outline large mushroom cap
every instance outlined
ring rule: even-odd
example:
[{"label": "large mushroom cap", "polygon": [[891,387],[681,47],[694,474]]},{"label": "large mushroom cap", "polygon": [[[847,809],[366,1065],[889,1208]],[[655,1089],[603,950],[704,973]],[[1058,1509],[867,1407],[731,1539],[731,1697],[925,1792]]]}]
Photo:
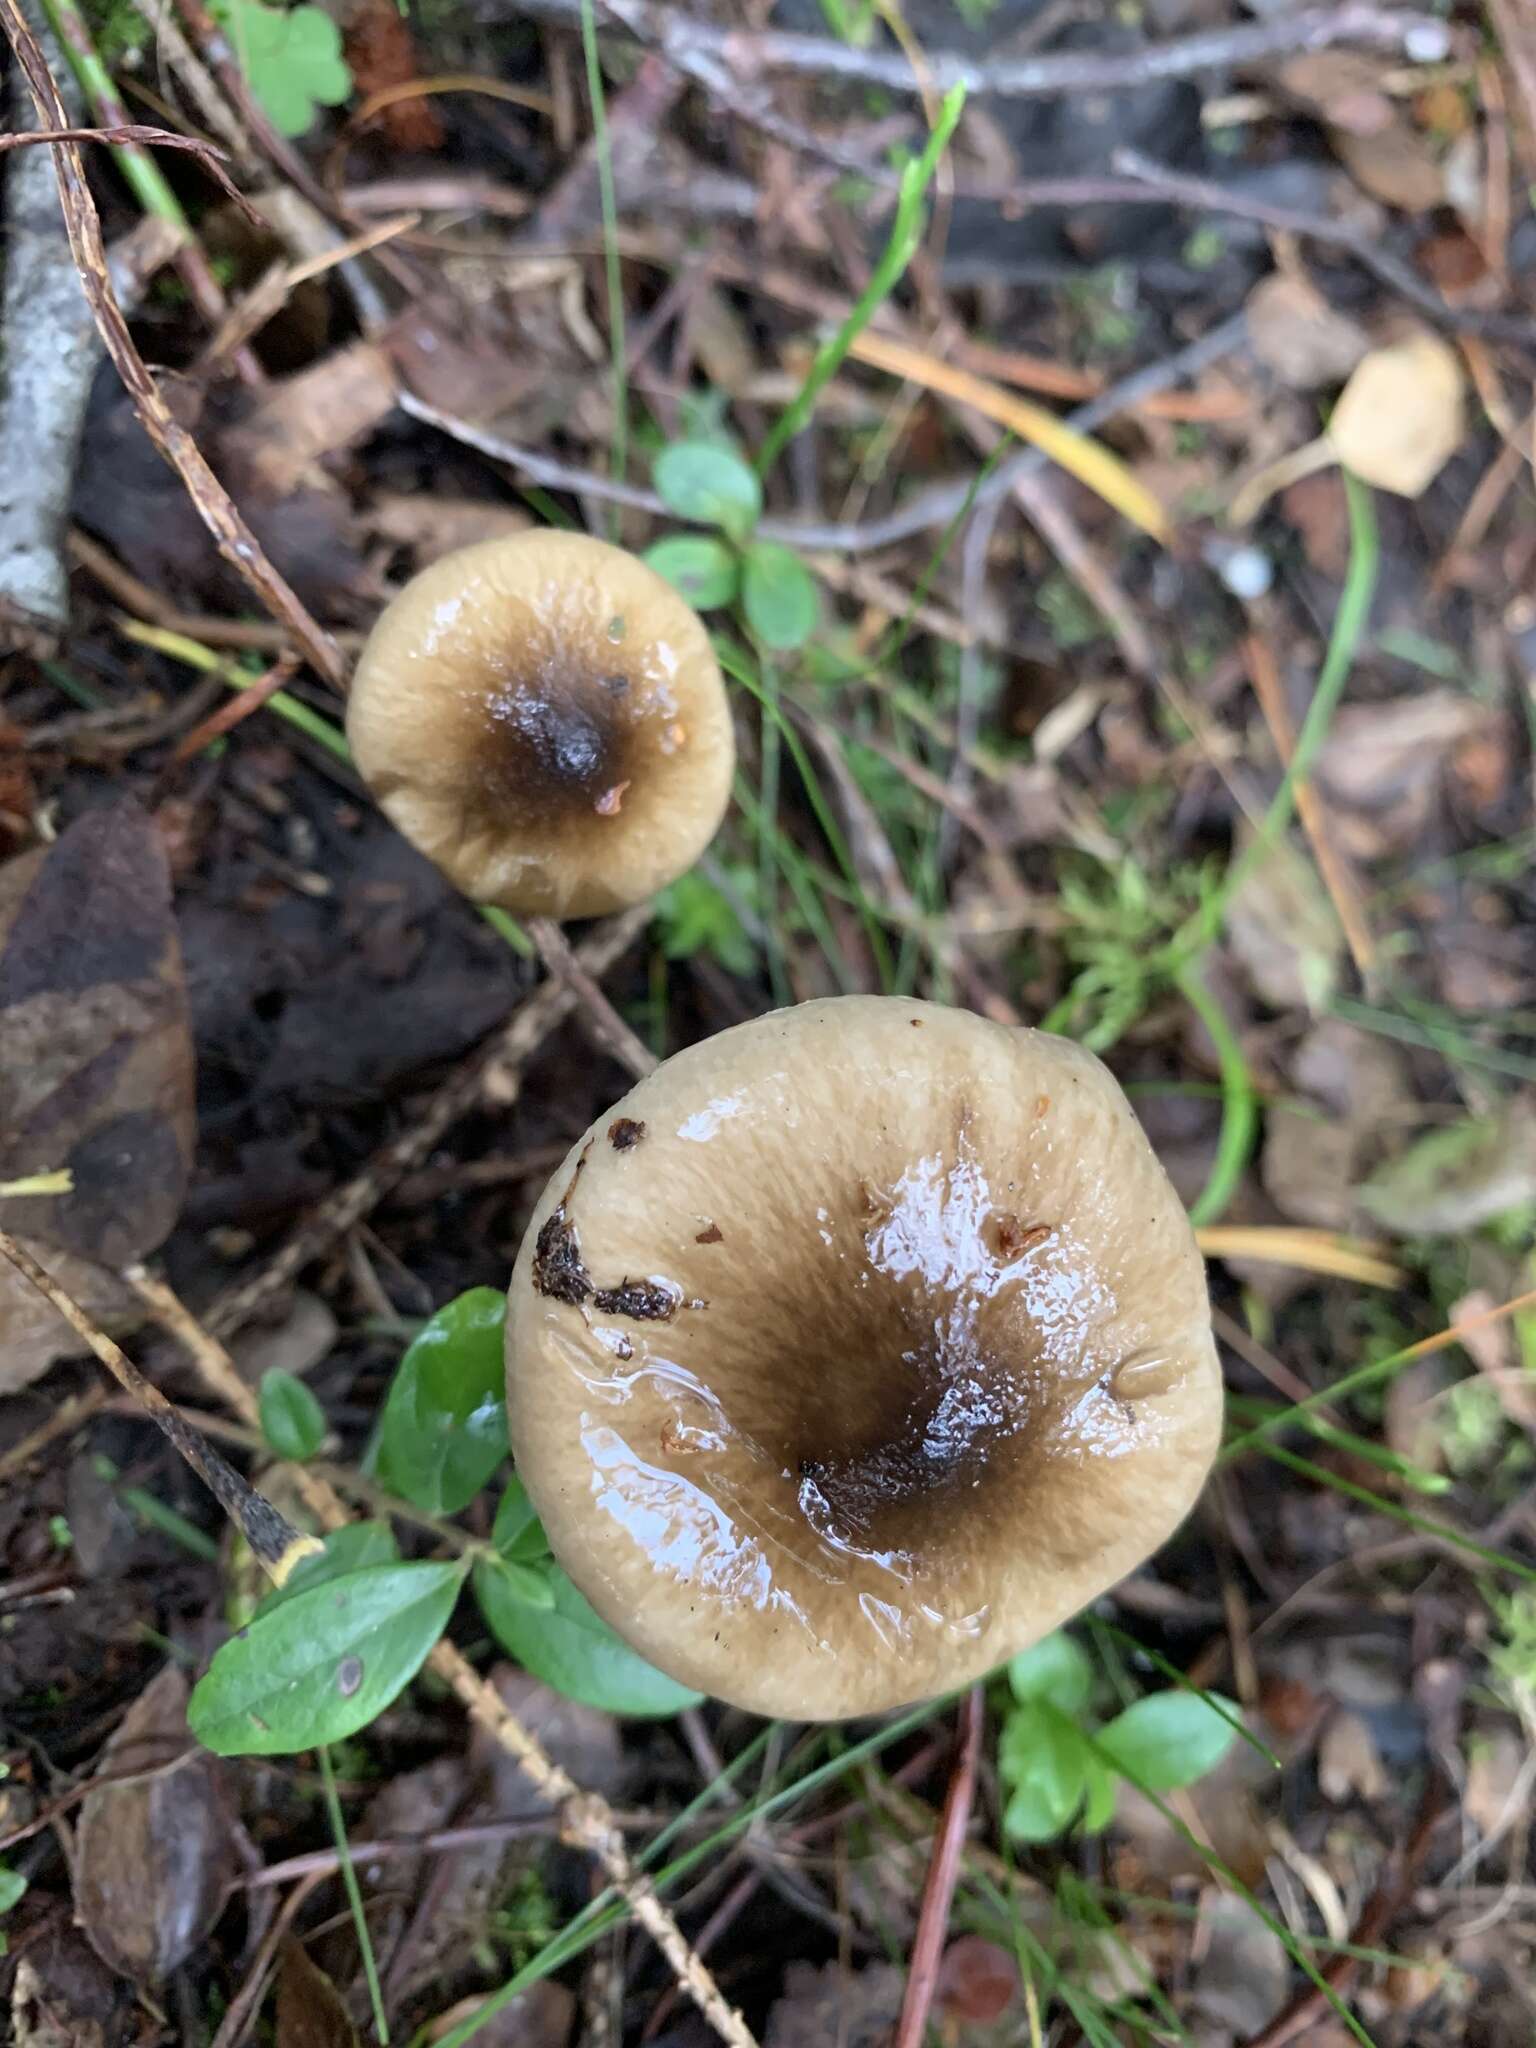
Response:
[{"label": "large mushroom cap", "polygon": [[1046,1633],[1141,1562],[1176,1526],[1196,1497],[1218,1442],[1221,1394],[1202,1263],[1184,1212],[1116,1083],[1096,1058],[1064,1040],[920,1002],[849,996],[770,1014],[683,1051],[642,1082],[575,1146],[537,1208],[512,1278],[507,1329],[509,1415],[514,1456],[560,1561],[599,1612],[647,1657],[682,1682],[764,1714],[816,1720],[882,1711],[972,1680]]},{"label": "large mushroom cap", "polygon": [[359,770],[396,826],[468,896],[525,915],[592,916],[640,901],[691,867],[720,824],[729,795],[735,752],[728,703],[705,628],[686,602],[648,566],[622,550],[583,535],[542,530],[468,547],[441,559],[412,579],[380,615],[360,656],[347,708],[347,733]]}]

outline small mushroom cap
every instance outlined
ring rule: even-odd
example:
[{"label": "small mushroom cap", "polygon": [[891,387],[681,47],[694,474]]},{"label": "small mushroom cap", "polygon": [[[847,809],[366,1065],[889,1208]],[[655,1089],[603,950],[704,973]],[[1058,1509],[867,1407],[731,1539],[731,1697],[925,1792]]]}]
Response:
[{"label": "small mushroom cap", "polygon": [[593,1126],[567,1158],[535,1211],[511,1281],[507,1327],[508,1401],[513,1454],[559,1560],[593,1605],[636,1649],[680,1681],[762,1714],[827,1720],[887,1710],[973,1680],[1041,1637],[1142,1562],[1173,1530],[1196,1498],[1219,1440],[1221,1387],[1202,1262],[1184,1212],[1117,1084],[1097,1059],[1065,1040],[921,1002],[858,996],[812,1002],[730,1029],[671,1058]]},{"label": "small mushroom cap", "polygon": [[397,828],[470,897],[524,915],[591,917],[641,901],[690,868],[716,831],[728,802],[735,745],[726,695],[705,628],[685,600],[641,560],[598,539],[542,529],[454,551],[413,578],[379,616],[359,659],[347,708],[346,729],[358,769]]}]

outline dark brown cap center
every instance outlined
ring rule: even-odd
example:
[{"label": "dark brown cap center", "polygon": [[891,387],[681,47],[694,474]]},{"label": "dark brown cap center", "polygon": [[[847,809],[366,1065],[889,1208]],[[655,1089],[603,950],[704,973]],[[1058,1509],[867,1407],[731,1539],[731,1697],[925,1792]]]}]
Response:
[{"label": "dark brown cap center", "polygon": [[504,684],[486,696],[486,788],[518,816],[549,823],[617,813],[634,772],[635,746],[631,680],[618,669],[599,674],[570,665],[547,663],[533,676]]}]

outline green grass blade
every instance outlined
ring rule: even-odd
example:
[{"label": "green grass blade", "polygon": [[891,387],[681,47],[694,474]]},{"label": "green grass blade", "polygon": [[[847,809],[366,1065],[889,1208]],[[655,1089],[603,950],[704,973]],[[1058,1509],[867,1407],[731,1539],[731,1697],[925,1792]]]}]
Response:
[{"label": "green grass blade", "polygon": [[377,1964],[339,1799],[330,1747],[323,1744],[318,1751],[326,1806],[348,1903],[359,1945],[377,2039],[382,2048],[388,2048],[390,2037]]},{"label": "green grass blade", "polygon": [[1242,1048],[1219,1002],[1206,987],[1196,964],[1190,963],[1178,975],[1178,987],[1208,1031],[1218,1054],[1222,1092],[1222,1112],[1216,1153],[1207,1182],[1189,1211],[1191,1225],[1198,1228],[1217,1222],[1235,1196],[1253,1150],[1258,1128],[1257,1097]]},{"label": "green grass blade", "polygon": [[957,86],[946,96],[923,153],[903,170],[895,217],[887,243],[865,289],[838,330],[818,350],[802,387],[766,436],[757,459],[758,474],[765,474],[789,440],[805,427],[819,395],[847,357],[849,349],[904,274],[921,241],[924,224],[923,201],[959,119],[965,98],[964,88]]},{"label": "green grass blade", "polygon": [[[617,236],[617,203],[604,86],[597,40],[594,0],[581,0],[580,28],[597,163],[604,244],[613,387],[613,429],[610,467],[615,480],[623,482],[627,472],[628,450],[626,335],[620,259]],[[616,536],[620,508],[612,507],[610,525]]]}]

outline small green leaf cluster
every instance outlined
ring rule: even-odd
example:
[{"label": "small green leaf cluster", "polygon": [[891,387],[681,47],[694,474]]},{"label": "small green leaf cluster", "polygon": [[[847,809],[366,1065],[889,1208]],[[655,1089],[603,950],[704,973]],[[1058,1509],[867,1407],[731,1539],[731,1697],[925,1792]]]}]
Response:
[{"label": "small green leaf cluster", "polygon": [[260,0],[210,0],[210,11],[223,28],[257,99],[278,131],[289,138],[303,135],[313,124],[319,107],[343,105],[353,91],[353,76],[343,56],[340,32],[331,17],[317,6],[269,7]]},{"label": "small green leaf cluster", "polygon": [[[497,1642],[532,1674],[569,1697],[621,1715],[656,1716],[674,1713],[700,1698],[645,1663],[604,1623],[557,1564],[521,1480],[506,1481],[487,1542],[444,1528],[460,1552],[449,1559],[404,1559],[386,1522],[361,1522],[335,1531],[263,1600],[246,1627],[220,1648],[192,1695],[188,1720],[197,1739],[219,1754],[286,1754],[348,1739],[372,1722],[416,1676],[445,1631],[467,1586]],[[438,1521],[462,1512],[496,1476],[508,1454],[503,1389],[504,1296],[482,1287],[458,1297],[429,1320],[405,1352],[386,1397],[374,1459],[381,1484],[420,1518]],[[307,1387],[287,1373],[267,1374],[260,1392],[262,1431],[275,1453],[296,1460],[314,1455],[325,1435],[325,1415]]]},{"label": "small green leaf cluster", "polygon": [[673,535],[654,544],[644,559],[701,612],[738,604],[756,640],[768,650],[787,652],[803,647],[816,630],[820,614],[819,594],[813,578],[790,547],[752,537],[763,508],[759,476],[734,448],[724,441],[698,438],[669,444],[658,456],[652,472],[656,490],[670,510],[684,520],[718,529],[719,536]]},{"label": "small green leaf cluster", "polygon": [[[0,1918],[6,1916],[18,1903],[29,1887],[27,1878],[0,1862]],[[4,1932],[0,1930],[0,1958],[7,1953],[7,1939]]]},{"label": "small green leaf cluster", "polygon": [[1160,1793],[1192,1784],[1221,1761],[1238,1731],[1238,1708],[1214,1695],[1177,1689],[1144,1696],[1100,1726],[1091,1712],[1096,1677],[1089,1656],[1073,1638],[1058,1631],[1013,1659],[1007,1669],[1014,1702],[1005,1720],[999,1741],[998,1768],[1009,1795],[1003,1826],[1016,1841],[1031,1843],[1047,1842],[1078,1819],[1087,1832],[1102,1830],[1113,1816],[1119,1777],[1147,1792]]},{"label": "small green leaf cluster", "polygon": [[1067,991],[1043,1021],[1043,1027],[1076,1037],[1086,1048],[1101,1054],[1113,1047],[1129,1028],[1176,985],[1180,971],[1194,949],[1204,910],[1218,884],[1214,868],[1202,863],[1175,864],[1164,878],[1155,880],[1129,856],[1112,867],[1089,860],[1064,867],[1058,879],[1064,922],[1062,945],[1073,973]]}]

